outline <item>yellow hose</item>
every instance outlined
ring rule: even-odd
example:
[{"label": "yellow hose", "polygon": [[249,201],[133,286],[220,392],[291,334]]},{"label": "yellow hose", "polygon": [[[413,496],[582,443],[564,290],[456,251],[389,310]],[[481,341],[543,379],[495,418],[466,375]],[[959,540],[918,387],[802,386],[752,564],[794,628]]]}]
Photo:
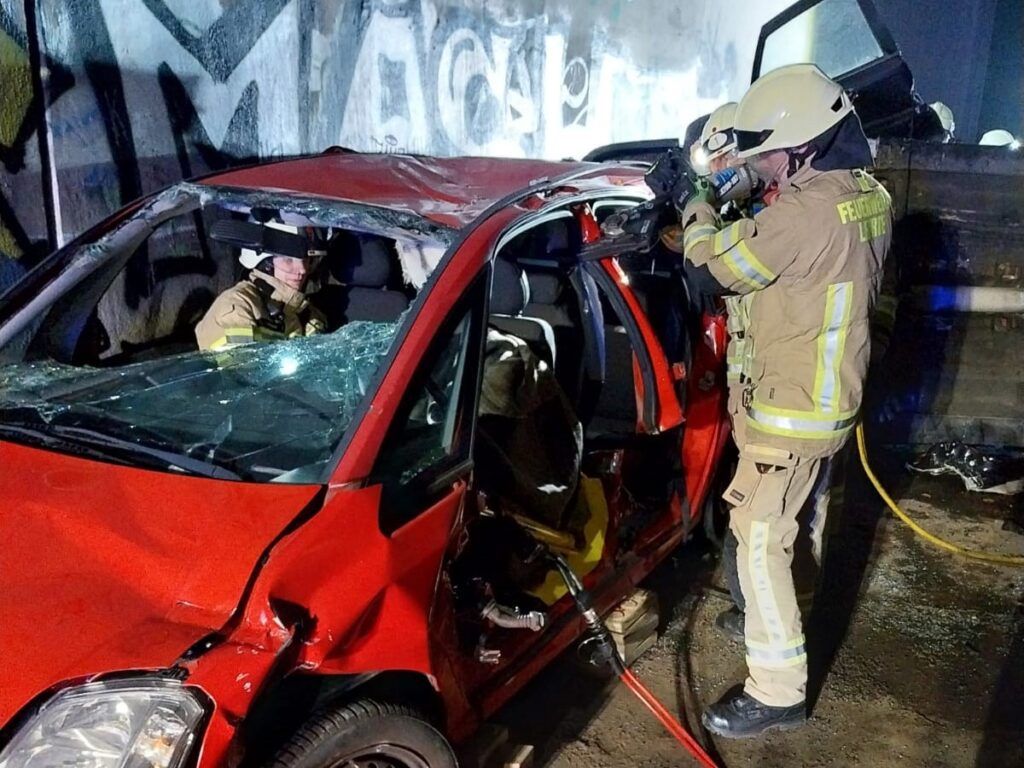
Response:
[{"label": "yellow hose", "polygon": [[871,483],[893,513],[917,534],[933,544],[943,549],[966,558],[1005,566],[1024,567],[1024,557],[994,554],[967,549],[944,540],[925,530],[904,513],[883,487],[871,468],[869,464],[864,433],[862,424],[858,424],[856,431],[857,444],[861,463],[866,474]]}]

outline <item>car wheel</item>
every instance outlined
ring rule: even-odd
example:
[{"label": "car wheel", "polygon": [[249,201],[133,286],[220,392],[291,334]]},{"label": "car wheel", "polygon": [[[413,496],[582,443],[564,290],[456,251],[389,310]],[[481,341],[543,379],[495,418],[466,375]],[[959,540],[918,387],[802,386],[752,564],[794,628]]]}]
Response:
[{"label": "car wheel", "polygon": [[340,706],[322,710],[305,723],[279,751],[267,768],[457,768],[457,762],[451,747],[442,735],[410,707],[364,699]]},{"label": "car wheel", "polygon": [[716,550],[721,549],[728,529],[729,513],[728,506],[722,497],[729,485],[734,474],[737,460],[734,451],[727,451],[722,457],[704,502],[702,517],[705,536]]}]

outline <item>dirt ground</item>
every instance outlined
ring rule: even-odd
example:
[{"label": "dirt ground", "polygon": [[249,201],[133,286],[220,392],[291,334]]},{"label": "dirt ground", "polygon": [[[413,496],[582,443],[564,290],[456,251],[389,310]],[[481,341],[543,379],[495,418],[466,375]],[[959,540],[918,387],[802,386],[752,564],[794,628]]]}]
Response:
[{"label": "dirt ground", "polygon": [[[635,672],[672,711],[679,713],[722,766],[900,766],[928,768],[998,768],[1024,764],[1024,570],[969,563],[932,547],[888,514],[858,471],[848,482],[846,507],[834,530],[824,578],[824,592],[807,633],[811,663],[812,720],[803,728],[746,741],[712,740],[699,726],[699,710],[745,677],[742,645],[723,638],[712,624],[716,613],[727,607],[717,556],[705,545],[686,546],[651,577],[649,584],[662,598],[662,635],[656,646],[634,665]],[[557,663],[496,719],[509,727],[513,741],[535,745],[535,765],[556,768],[615,768],[695,765],[621,684],[587,678],[569,658]],[[1004,520],[1024,517],[1024,500],[966,492],[955,478],[912,478],[901,469],[900,457],[889,456],[883,479],[911,515],[932,532],[980,550],[1024,555],[1024,535],[1003,529]]]}]

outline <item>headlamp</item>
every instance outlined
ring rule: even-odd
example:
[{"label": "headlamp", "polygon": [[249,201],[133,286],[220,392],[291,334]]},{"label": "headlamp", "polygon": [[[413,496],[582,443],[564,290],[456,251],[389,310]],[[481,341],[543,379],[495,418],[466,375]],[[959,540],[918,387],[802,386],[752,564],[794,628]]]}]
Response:
[{"label": "headlamp", "polygon": [[179,768],[188,756],[205,713],[204,707],[190,690],[173,680],[135,678],[87,684],[62,690],[44,704],[16,733],[0,754],[0,768]]},{"label": "headlamp", "polygon": [[690,162],[691,167],[696,174],[700,176],[706,176],[711,172],[709,167],[710,159],[707,152],[698,142],[691,147]]}]

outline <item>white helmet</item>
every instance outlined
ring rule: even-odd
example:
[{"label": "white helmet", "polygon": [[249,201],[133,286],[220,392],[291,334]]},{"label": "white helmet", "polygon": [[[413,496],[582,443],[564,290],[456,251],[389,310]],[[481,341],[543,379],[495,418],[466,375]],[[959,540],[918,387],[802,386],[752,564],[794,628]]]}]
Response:
[{"label": "white helmet", "polygon": [[1004,129],[995,129],[986,132],[979,141],[979,145],[1003,147],[1011,147],[1016,140],[1010,132]]},{"label": "white helmet", "polygon": [[289,234],[296,237],[283,239],[280,247],[274,247],[272,243],[261,250],[242,248],[239,255],[239,260],[244,268],[253,269],[257,268],[263,260],[278,255],[282,255],[297,258],[319,259],[326,255],[326,251],[308,232],[304,232],[297,226],[274,221],[267,221],[262,226]]},{"label": "white helmet", "polygon": [[853,104],[842,86],[829,78],[814,64],[792,64],[771,71],[754,82],[737,106],[734,126],[736,135],[738,156],[744,158],[769,151],[789,149],[802,146],[829,130],[854,111]]},{"label": "white helmet", "polygon": [[946,134],[947,140],[953,137],[955,130],[955,121],[953,113],[949,106],[939,100],[929,105],[938,118],[942,127]]},{"label": "white helmet", "polygon": [[714,160],[725,155],[736,148],[736,141],[734,131],[734,123],[737,106],[737,102],[729,102],[722,105],[712,112],[705,124],[700,136],[700,146],[703,151],[705,160],[709,163]]}]

